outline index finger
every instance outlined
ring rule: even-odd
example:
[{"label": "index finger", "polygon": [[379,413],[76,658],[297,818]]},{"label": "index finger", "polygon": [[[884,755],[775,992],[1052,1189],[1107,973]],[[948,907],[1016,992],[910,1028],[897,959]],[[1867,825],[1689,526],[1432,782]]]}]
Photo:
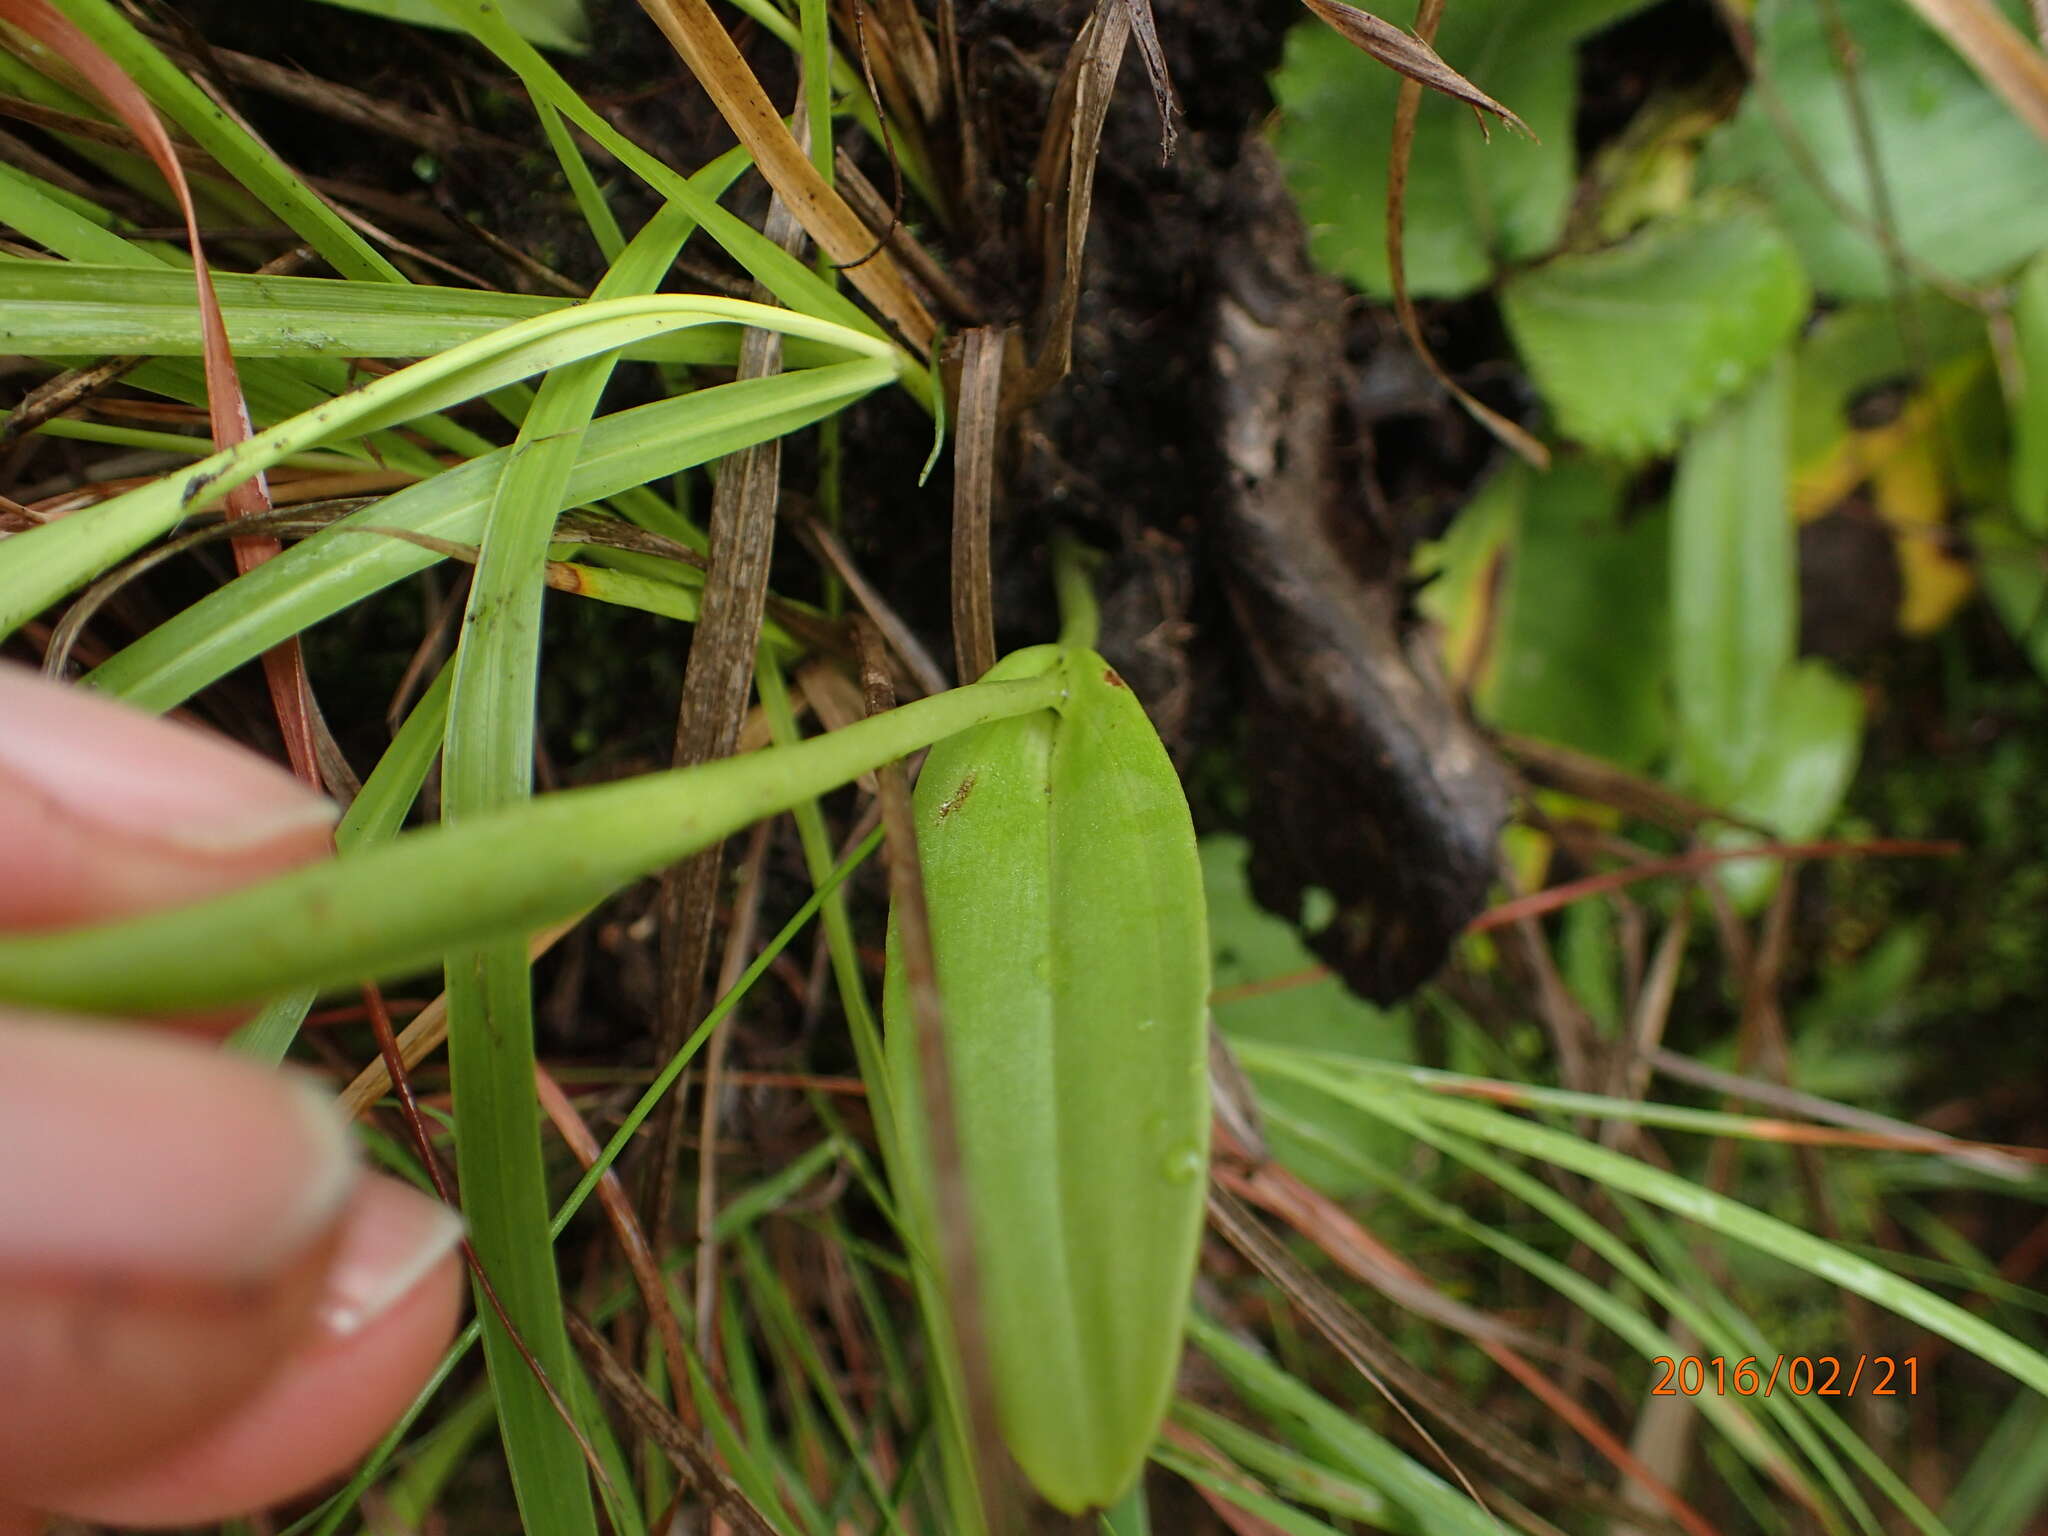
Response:
[{"label": "index finger", "polygon": [[109,919],[219,894],[328,854],[337,808],[277,766],[236,745],[193,728],[151,717],[83,689],[49,682],[17,666],[0,664],[0,929],[35,930]]}]

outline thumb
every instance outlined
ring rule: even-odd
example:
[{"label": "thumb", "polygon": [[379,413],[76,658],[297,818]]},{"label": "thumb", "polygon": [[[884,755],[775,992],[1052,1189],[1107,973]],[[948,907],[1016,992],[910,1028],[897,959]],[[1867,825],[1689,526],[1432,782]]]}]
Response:
[{"label": "thumb", "polygon": [[[218,1425],[318,1333],[356,1334],[408,1294],[448,1252],[460,1227],[452,1212],[388,1181],[364,1179],[341,1121],[310,1085],[173,1037],[13,1019],[0,1028],[0,1328],[0,1504],[65,1507],[67,1494],[112,1488]],[[352,1214],[373,1203],[375,1241],[365,1244]]]}]

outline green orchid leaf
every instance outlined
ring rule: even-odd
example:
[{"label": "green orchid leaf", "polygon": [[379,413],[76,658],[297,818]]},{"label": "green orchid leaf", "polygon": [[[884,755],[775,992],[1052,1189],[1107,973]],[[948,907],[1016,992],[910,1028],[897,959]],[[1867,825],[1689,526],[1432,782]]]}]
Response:
[{"label": "green orchid leaf", "polygon": [[[1069,1513],[1112,1504],[1137,1478],[1168,1405],[1181,1348],[1206,1189],[1208,952],[1200,865],[1187,805],[1172,765],[1136,697],[1096,652],[1041,646],[1006,658],[988,678],[1059,675],[1065,695],[1058,708],[996,722],[942,742],[925,762],[914,803],[964,1174],[972,1199],[982,1307],[1003,1436],[1044,1497]],[[923,1102],[901,950],[892,932],[886,999],[891,1075],[902,1105]],[[898,1152],[896,1173],[917,1247],[936,1252],[931,1174],[922,1157]]]}]

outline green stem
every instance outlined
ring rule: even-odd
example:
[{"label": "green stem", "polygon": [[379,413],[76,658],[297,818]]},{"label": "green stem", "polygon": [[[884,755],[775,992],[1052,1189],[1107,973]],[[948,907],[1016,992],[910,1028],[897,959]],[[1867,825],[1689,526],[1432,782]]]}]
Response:
[{"label": "green stem", "polygon": [[1090,576],[1093,567],[1101,561],[1101,555],[1062,531],[1055,535],[1053,546],[1055,590],[1062,621],[1059,644],[1065,648],[1094,650],[1097,646],[1100,626],[1099,611]]},{"label": "green stem", "polygon": [[1113,1507],[1102,1512],[1100,1523],[1102,1536],[1150,1536],[1150,1523],[1144,1489],[1144,1478],[1141,1471],[1138,1481]]},{"label": "green stem", "polygon": [[1063,678],[1052,674],[1014,682],[980,683],[928,698],[798,745],[546,797],[400,837],[371,853],[328,861],[208,902],[109,924],[0,940],[0,1003],[87,1013],[168,1013],[211,1008],[308,984],[334,984],[427,968],[444,955],[506,934],[530,932],[593,904],[617,889],[753,822],[821,794],[900,756],[979,724],[1054,706]]}]

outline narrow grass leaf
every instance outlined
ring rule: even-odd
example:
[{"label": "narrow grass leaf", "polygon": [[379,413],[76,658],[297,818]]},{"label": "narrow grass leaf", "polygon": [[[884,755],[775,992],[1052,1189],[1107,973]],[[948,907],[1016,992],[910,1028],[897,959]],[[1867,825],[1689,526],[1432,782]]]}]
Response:
[{"label": "narrow grass leaf", "polygon": [[1499,1527],[1487,1512],[1358,1420],[1356,1416],[1323,1398],[1287,1371],[1197,1311],[1189,1320],[1189,1339],[1218,1368],[1247,1403],[1296,1442],[1327,1458],[1385,1495],[1396,1507],[1386,1528],[1448,1536],[1499,1536]]},{"label": "narrow grass leaf", "polygon": [[1453,1101],[1412,1096],[1409,1102],[1427,1118],[1493,1144],[1517,1150],[1623,1190],[1852,1291],[1962,1347],[2041,1393],[2048,1394],[2048,1357],[1973,1314],[1832,1243],[1670,1173],[1573,1137],[1492,1109]]},{"label": "narrow grass leaf", "polygon": [[617,350],[647,337],[723,321],[751,324],[845,346],[855,356],[899,358],[897,349],[862,333],[786,310],[729,299],[656,295],[586,304],[503,328],[383,378],[259,434],[181,474],[102,503],[90,518],[66,518],[15,536],[0,551],[0,636],[169,528],[184,514],[262,472],[279,458],[338,438],[389,426],[468,399],[578,358]]},{"label": "narrow grass leaf", "polygon": [[[458,544],[478,543],[485,509],[511,450],[503,448],[380,501],[295,546],[270,563],[174,615],[89,674],[87,681],[148,710],[168,710],[290,633],[301,631],[443,558],[434,549],[402,539],[355,530],[370,526],[399,529]],[[895,373],[888,363],[862,360],[765,380],[726,384],[597,419],[585,434],[564,493],[564,506],[586,504],[725,455],[763,436],[792,431],[891,381]]]},{"label": "narrow grass leaf", "polygon": [[402,285],[407,280],[270,151],[213,101],[106,0],[65,0],[65,13],[72,23],[97,43],[137,81],[156,104],[222,165],[242,188],[246,188],[344,277]]}]

